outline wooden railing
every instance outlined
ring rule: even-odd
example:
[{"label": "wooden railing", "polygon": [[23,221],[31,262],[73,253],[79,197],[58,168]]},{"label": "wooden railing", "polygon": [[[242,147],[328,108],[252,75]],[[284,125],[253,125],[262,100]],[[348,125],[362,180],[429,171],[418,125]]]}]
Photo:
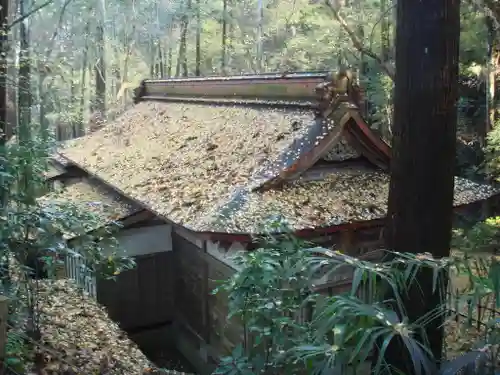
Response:
[{"label": "wooden railing", "polygon": [[75,281],[79,287],[83,288],[89,295],[95,298],[97,297],[96,280],[95,276],[91,275],[86,268],[85,263],[85,257],[78,255],[73,255],[67,254],[65,258],[65,274],[66,278],[70,279]]}]

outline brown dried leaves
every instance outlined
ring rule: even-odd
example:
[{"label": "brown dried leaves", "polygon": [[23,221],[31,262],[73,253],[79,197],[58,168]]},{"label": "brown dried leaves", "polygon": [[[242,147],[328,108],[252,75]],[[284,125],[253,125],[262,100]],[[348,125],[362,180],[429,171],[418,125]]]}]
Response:
[{"label": "brown dried leaves", "polygon": [[41,202],[56,202],[63,203],[68,202],[81,204],[82,208],[96,215],[99,220],[99,224],[103,225],[111,220],[116,220],[134,212],[135,208],[126,203],[114,198],[105,190],[95,185],[82,181],[66,186],[62,191],[51,193],[40,198]]},{"label": "brown dried leaves", "polygon": [[135,344],[128,339],[126,335],[107,315],[104,309],[98,305],[94,299],[82,294],[69,279],[56,281],[40,281],[40,301],[42,336],[39,349],[44,361],[47,374],[61,374],[65,371],[72,371],[76,374],[114,374],[118,375],[129,374],[142,374],[144,370],[151,367],[151,363]]},{"label": "brown dried leaves", "polygon": [[[249,193],[235,194],[236,204],[231,203],[233,192],[246,187],[257,170],[267,161],[272,160],[297,139],[310,129],[315,115],[311,112],[273,108],[258,109],[241,106],[221,106],[201,104],[143,102],[139,104],[108,126],[88,136],[69,142],[63,154],[157,212],[180,224],[188,226],[192,229],[231,232],[253,232],[270,216],[281,215],[296,229],[340,224],[346,222],[379,218],[386,214],[389,176],[376,172],[354,176],[340,173],[334,174],[320,182],[299,182],[290,184],[282,190],[269,191],[263,194]],[[493,188],[456,178],[455,205],[467,204],[494,194]],[[226,206],[222,213],[218,212],[222,206]]]},{"label": "brown dried leaves", "polygon": [[158,212],[180,223],[190,223],[218,202],[228,198],[229,191],[235,186],[246,184],[262,160],[275,157],[307,128],[315,115],[311,112],[282,109],[258,109],[239,106],[215,106],[211,105],[145,102],[139,104],[105,128],[83,138],[70,142],[63,153],[67,156],[131,196],[140,200]]}]

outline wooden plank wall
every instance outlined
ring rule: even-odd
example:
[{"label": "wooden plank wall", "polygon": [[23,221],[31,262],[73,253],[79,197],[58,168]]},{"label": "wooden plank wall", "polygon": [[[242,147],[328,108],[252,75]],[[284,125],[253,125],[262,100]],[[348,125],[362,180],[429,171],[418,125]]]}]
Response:
[{"label": "wooden plank wall", "polygon": [[[241,323],[231,321],[231,325],[227,320],[228,306],[227,299],[221,294],[213,295],[209,293],[218,285],[217,281],[229,278],[234,272],[234,268],[208,253],[203,242],[194,237],[189,239],[185,236],[174,231],[172,235],[173,251],[175,255],[176,272],[175,289],[175,299],[178,321],[190,334],[190,338],[196,351],[208,354],[215,358],[226,354],[232,350],[236,344],[241,342],[244,335]],[[328,234],[309,239],[313,244],[334,249],[370,260],[378,260],[384,252],[373,251],[384,248],[383,232],[384,228],[384,222],[374,222],[373,226],[361,229]],[[318,292],[328,295],[335,295],[346,291],[350,289],[352,277],[352,270],[346,269],[346,273],[338,274],[331,279],[323,280],[324,284],[317,287]],[[476,213],[480,210],[482,205],[478,204],[465,208],[466,214],[470,215],[472,210]]]},{"label": "wooden plank wall", "polygon": [[[244,334],[243,325],[239,322],[233,320],[229,323],[227,319],[228,303],[226,296],[222,294],[212,295],[211,291],[219,285],[218,281],[228,279],[234,272],[234,268],[208,253],[204,243],[193,239],[188,239],[174,230],[172,234],[173,251],[175,256],[175,301],[177,322],[182,326],[184,336],[188,337],[192,344],[193,349],[215,358],[229,353],[237,343],[243,342]],[[368,228],[361,231],[338,233],[319,237],[311,240],[316,244],[330,247],[347,249],[354,254],[363,253],[381,245],[381,226],[374,228]],[[325,292],[333,293],[337,291],[334,287],[325,288]]]},{"label": "wooden plank wall", "polygon": [[207,337],[206,326],[206,306],[208,299],[208,291],[206,286],[208,281],[208,277],[206,273],[206,263],[202,256],[203,249],[188,240],[177,233],[173,231],[172,236],[172,244],[176,267],[175,269],[174,294],[177,320],[190,331],[205,341]]},{"label": "wooden plank wall", "polygon": [[137,265],[134,269],[124,272],[118,276],[116,281],[97,279],[97,301],[107,307],[109,315],[112,319],[119,323],[123,330],[131,331],[173,321],[174,315],[174,278],[173,273],[175,268],[173,263],[174,255],[172,251],[167,251],[134,257]]},{"label": "wooden plank wall", "polygon": [[221,294],[214,295],[211,293],[218,284],[217,281],[229,278],[235,272],[232,268],[207,253],[204,242],[196,244],[174,231],[172,235],[173,250],[176,258],[175,300],[178,322],[183,328],[192,343],[193,348],[208,357],[217,358],[221,355],[229,352],[242,339],[243,329],[236,321],[229,325],[227,321],[228,306],[226,297]]}]

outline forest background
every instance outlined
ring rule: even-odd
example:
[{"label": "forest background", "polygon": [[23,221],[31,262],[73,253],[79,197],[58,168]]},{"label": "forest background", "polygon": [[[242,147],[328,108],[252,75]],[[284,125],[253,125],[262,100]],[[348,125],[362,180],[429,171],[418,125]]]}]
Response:
[{"label": "forest background", "polygon": [[[66,139],[81,135],[97,127],[106,119],[113,119],[131,105],[133,90],[143,78],[156,77],[224,75],[260,72],[334,70],[347,66],[356,70],[367,99],[365,114],[373,128],[378,130],[390,142],[392,114],[392,94],[394,75],[395,2],[391,0],[338,0],[331,2],[300,0],[197,0],[161,1],[52,0],[46,1],[14,0],[9,9],[9,32],[8,104],[9,134],[22,116],[29,116],[30,122],[55,130],[57,139]],[[461,86],[459,108],[459,134],[466,148],[458,148],[468,166],[479,164],[479,147],[497,119],[498,96],[496,83],[500,69],[500,34],[496,20],[500,18],[500,4],[494,0],[482,2],[473,0],[462,2],[460,57]]]},{"label": "forest background", "polygon": [[[389,0],[338,0],[334,1],[272,0],[207,0],[159,1],[51,0],[34,2],[26,0],[6,0],[1,3],[0,18],[7,17],[8,32],[0,35],[8,62],[1,62],[0,80],[7,79],[7,136],[17,133],[22,157],[36,158],[28,147],[23,146],[23,141],[30,138],[26,131],[38,126],[43,130],[53,130],[58,140],[73,138],[94,130],[126,110],[132,103],[133,90],[143,78],[154,77],[224,75],[249,73],[330,70],[334,71],[347,66],[357,71],[360,86],[365,90],[366,106],[362,109],[371,126],[391,143],[391,124],[393,111],[395,3]],[[458,168],[460,174],[480,178],[484,177],[484,147],[488,138],[489,150],[498,148],[500,137],[496,125],[499,115],[499,92],[497,83],[500,70],[500,3],[496,0],[462,1],[461,15],[459,129]],[[31,170],[22,162],[10,175],[30,176]],[[33,206],[33,194],[19,194],[19,201]],[[2,186],[3,191],[13,191],[14,182]],[[490,173],[500,168],[489,168]]]}]

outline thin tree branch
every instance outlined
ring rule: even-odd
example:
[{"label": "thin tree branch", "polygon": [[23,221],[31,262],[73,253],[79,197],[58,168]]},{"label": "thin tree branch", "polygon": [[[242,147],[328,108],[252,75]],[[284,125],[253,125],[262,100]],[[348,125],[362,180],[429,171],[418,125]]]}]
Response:
[{"label": "thin tree branch", "polygon": [[370,36],[370,48],[372,47],[373,43],[374,36],[374,32],[379,23],[381,23],[384,18],[395,8],[397,4],[394,4],[391,6],[383,12],[374,24],[371,31]]},{"label": "thin tree branch", "polygon": [[56,39],[63,22],[65,13],[66,10],[72,0],[65,0],[64,4],[63,5],[59,16],[58,23],[54,31],[50,40],[50,47],[47,51],[46,56],[47,60],[48,60],[55,46]]},{"label": "thin tree branch", "polygon": [[330,11],[335,20],[339,23],[343,30],[346,32],[354,46],[358,51],[370,57],[375,60],[389,77],[393,82],[395,77],[395,73],[393,67],[382,60],[383,59],[372,50],[368,48],[364,47],[362,42],[355,33],[349,26],[345,20],[340,14],[338,10],[331,4],[329,0],[325,0],[324,3]]},{"label": "thin tree branch", "polygon": [[9,31],[12,27],[21,22],[22,22],[28,18],[35,13],[39,11],[45,7],[51,4],[55,0],[49,0],[40,5],[36,7],[35,7],[25,14],[15,20],[5,28]]}]

